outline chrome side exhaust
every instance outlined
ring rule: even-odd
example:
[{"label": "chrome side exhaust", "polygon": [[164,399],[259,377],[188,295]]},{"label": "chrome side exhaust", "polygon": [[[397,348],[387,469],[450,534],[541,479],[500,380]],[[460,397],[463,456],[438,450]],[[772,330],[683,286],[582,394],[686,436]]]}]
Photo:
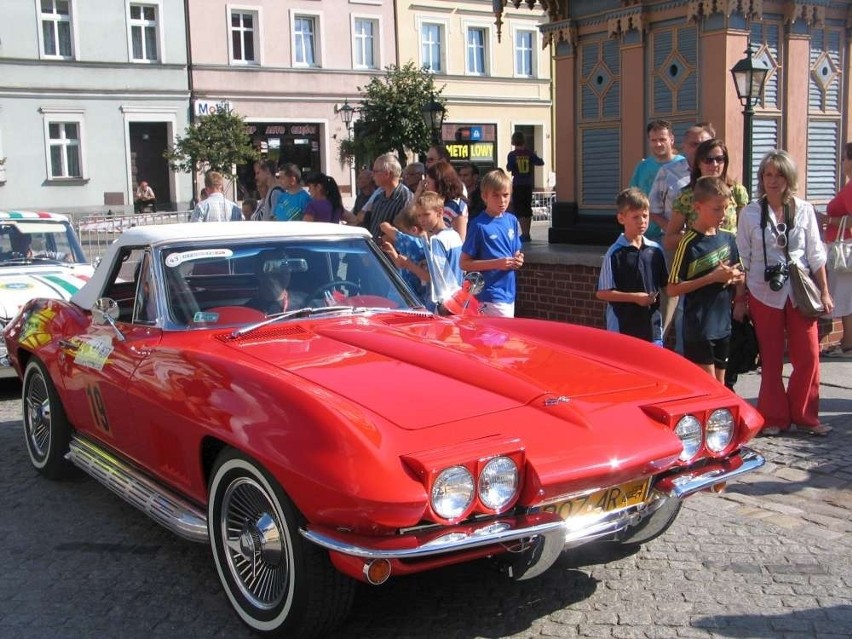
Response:
[{"label": "chrome side exhaust", "polygon": [[167,488],[146,477],[143,473],[104,449],[85,439],[74,436],[70,443],[70,450],[65,456],[68,460],[123,499],[149,516],[155,521],[181,537],[190,541],[208,543],[207,517],[204,512]]}]

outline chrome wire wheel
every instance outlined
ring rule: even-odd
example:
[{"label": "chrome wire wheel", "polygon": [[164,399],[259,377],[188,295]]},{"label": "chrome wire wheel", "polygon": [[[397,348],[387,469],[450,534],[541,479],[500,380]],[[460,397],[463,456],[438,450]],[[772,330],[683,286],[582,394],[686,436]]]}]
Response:
[{"label": "chrome wire wheel", "polygon": [[60,479],[72,475],[75,471],[73,465],[65,459],[72,435],[72,430],[65,413],[61,400],[44,364],[34,356],[27,365],[25,370],[22,394],[22,408],[24,433],[28,454],[32,465],[39,473],[51,479]]},{"label": "chrome wire wheel", "polygon": [[51,408],[50,399],[43,375],[39,371],[32,375],[25,390],[24,405],[24,425],[29,447],[34,458],[44,460],[50,451],[51,439]]},{"label": "chrome wire wheel", "polygon": [[270,610],[279,605],[287,594],[291,572],[289,543],[276,512],[275,506],[264,488],[251,478],[242,477],[228,485],[222,499],[221,522],[221,534],[225,546],[228,569],[242,594],[253,606],[261,610]]},{"label": "chrome wire wheel", "polygon": [[279,483],[260,464],[238,451],[226,448],[218,456],[211,470],[209,485],[208,528],[215,567],[228,599],[243,622],[256,631],[277,637],[324,637],[343,619],[350,609],[354,595],[354,582],[340,573],[332,566],[327,552],[304,540],[297,530],[306,522]]}]

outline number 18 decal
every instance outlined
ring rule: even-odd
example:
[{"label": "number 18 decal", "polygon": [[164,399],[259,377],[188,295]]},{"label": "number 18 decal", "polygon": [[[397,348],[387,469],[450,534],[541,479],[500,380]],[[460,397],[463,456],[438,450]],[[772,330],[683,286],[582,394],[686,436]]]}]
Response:
[{"label": "number 18 decal", "polygon": [[96,385],[91,385],[86,387],[86,393],[88,400],[90,410],[95,426],[100,429],[108,433],[110,432],[110,428],[105,407],[102,396],[99,389]]}]

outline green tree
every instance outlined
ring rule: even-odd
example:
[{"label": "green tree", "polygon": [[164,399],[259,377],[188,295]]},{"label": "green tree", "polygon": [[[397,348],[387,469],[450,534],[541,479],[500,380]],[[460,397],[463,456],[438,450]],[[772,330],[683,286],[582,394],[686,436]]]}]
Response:
[{"label": "green tree", "polygon": [[176,138],[174,147],[163,153],[172,170],[191,173],[209,170],[215,170],[230,176],[233,166],[255,161],[261,156],[252,145],[242,117],[232,111],[219,110],[214,113],[200,117],[187,128],[185,136]]},{"label": "green tree", "polygon": [[352,139],[341,141],[340,156],[342,162],[354,161],[359,165],[366,164],[380,154],[393,151],[404,165],[407,152],[425,153],[431,143],[432,132],[423,120],[421,110],[424,104],[434,100],[446,107],[445,101],[439,97],[444,88],[436,89],[433,75],[426,67],[418,68],[411,60],[403,66],[388,65],[384,76],[374,76],[365,87],[359,87],[362,97],[359,119],[354,122]]}]

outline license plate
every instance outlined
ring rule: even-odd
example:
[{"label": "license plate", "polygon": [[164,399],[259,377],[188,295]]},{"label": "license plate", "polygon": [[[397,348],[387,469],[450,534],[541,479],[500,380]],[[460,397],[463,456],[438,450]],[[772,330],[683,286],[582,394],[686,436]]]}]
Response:
[{"label": "license plate", "polygon": [[558,513],[564,520],[572,517],[600,514],[620,510],[643,503],[646,497],[649,485],[649,479],[643,479],[629,482],[597,491],[572,499],[548,505],[542,509],[546,512]]}]

